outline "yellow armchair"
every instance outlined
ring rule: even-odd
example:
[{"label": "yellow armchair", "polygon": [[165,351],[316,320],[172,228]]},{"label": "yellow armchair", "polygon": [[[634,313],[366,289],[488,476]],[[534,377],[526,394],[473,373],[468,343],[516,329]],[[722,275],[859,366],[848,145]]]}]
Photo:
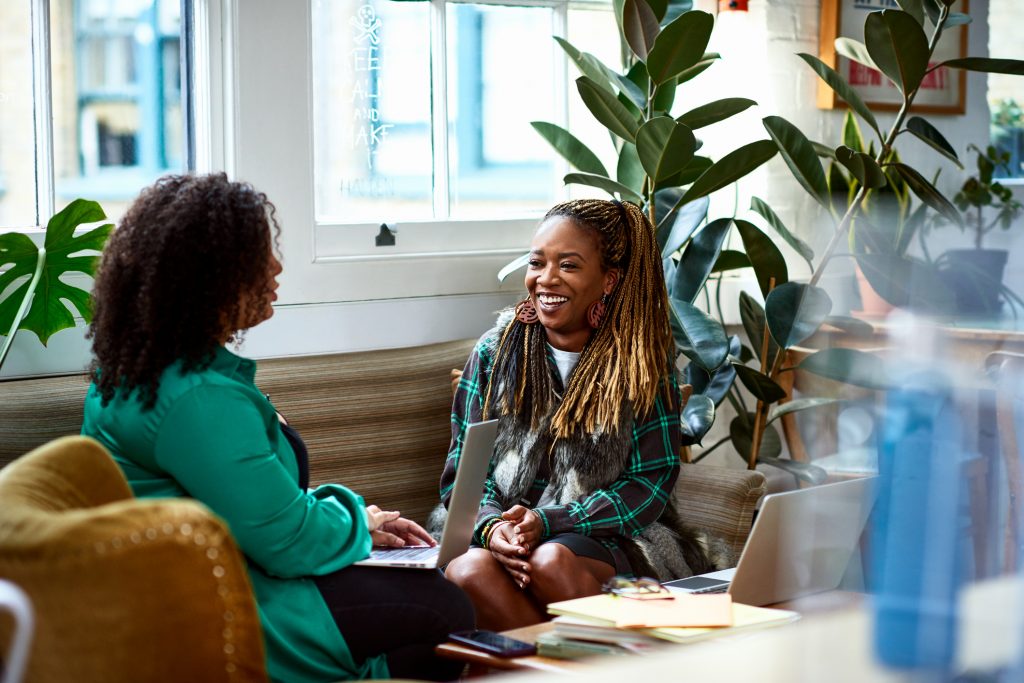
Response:
[{"label": "yellow armchair", "polygon": [[[267,681],[258,613],[243,559],[223,522],[198,502],[177,499],[135,500],[119,468],[101,445],[84,437],[64,437],[39,448],[0,469],[0,576],[22,587],[33,603],[36,619],[26,679],[39,682],[220,681]],[[0,619],[0,640],[9,641],[11,625]]]}]

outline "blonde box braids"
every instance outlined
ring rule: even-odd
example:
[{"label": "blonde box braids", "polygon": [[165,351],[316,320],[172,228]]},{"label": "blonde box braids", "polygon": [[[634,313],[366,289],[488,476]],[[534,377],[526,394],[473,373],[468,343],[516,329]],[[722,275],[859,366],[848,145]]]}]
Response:
[{"label": "blonde box braids", "polygon": [[[635,414],[642,415],[652,409],[663,376],[668,372],[676,352],[669,322],[668,301],[659,249],[652,224],[637,205],[627,202],[587,199],[559,203],[545,215],[544,221],[557,217],[569,218],[582,228],[596,231],[600,236],[603,269],[618,268],[623,271],[608,301],[604,319],[585,347],[549,427],[556,438],[566,438],[581,427],[589,434],[599,429],[613,433],[619,429],[624,399],[630,401]],[[485,415],[492,413],[492,393],[496,392],[498,413],[526,416],[535,429],[550,409],[554,391],[546,357],[546,336],[540,323],[525,324],[513,317],[499,339],[484,408]],[[670,401],[676,398],[665,390]]]}]

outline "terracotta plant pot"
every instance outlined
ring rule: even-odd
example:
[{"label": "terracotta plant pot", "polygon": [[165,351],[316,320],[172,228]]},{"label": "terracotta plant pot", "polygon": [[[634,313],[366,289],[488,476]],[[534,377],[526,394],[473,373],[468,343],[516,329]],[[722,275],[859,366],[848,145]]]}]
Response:
[{"label": "terracotta plant pot", "polygon": [[895,307],[880,296],[867,279],[863,273],[859,265],[856,265],[855,272],[860,294],[861,302],[861,309],[859,312],[866,317],[883,318],[887,316]]}]

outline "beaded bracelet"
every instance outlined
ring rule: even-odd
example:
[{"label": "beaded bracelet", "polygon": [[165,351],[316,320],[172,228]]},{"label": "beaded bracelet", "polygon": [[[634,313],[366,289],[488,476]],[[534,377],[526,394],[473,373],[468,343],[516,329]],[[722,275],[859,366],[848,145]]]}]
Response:
[{"label": "beaded bracelet", "polygon": [[488,540],[490,531],[497,521],[501,521],[501,517],[497,516],[492,517],[487,519],[481,528],[479,535],[482,547],[486,549],[488,546]]},{"label": "beaded bracelet", "polygon": [[490,539],[496,529],[505,524],[511,524],[510,520],[505,520],[500,518],[489,524],[485,530],[486,534],[483,539],[483,546],[485,549],[489,549]]}]

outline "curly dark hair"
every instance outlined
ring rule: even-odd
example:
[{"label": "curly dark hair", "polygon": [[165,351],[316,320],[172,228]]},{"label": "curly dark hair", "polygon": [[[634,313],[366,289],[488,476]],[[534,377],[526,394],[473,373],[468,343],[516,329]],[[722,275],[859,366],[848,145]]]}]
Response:
[{"label": "curly dark hair", "polygon": [[272,202],[248,183],[230,181],[224,173],[205,175],[167,175],[143,190],[125,214],[104,249],[93,291],[94,315],[87,336],[91,338],[94,357],[90,373],[106,405],[118,391],[135,392],[147,409],[154,405],[162,371],[180,359],[183,373],[208,366],[227,332],[246,327],[257,308],[265,306],[273,280],[268,272],[279,231]]}]

